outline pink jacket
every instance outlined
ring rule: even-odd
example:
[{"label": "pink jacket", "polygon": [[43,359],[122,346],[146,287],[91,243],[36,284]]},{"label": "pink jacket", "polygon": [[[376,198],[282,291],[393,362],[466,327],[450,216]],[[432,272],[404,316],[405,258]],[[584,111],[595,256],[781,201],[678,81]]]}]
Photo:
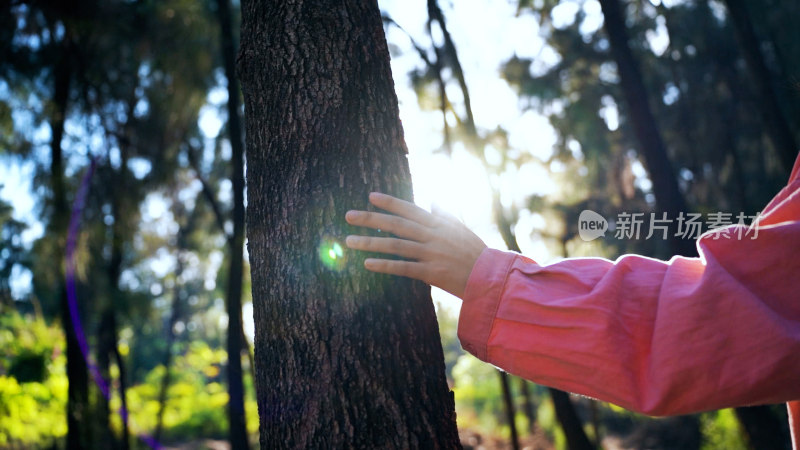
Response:
[{"label": "pink jacket", "polygon": [[[544,266],[519,254],[486,249],[477,260],[467,284],[457,332],[463,348],[482,360],[534,382],[610,402],[648,415],[675,415],[737,406],[787,402],[800,399],[800,161],[798,157],[788,185],[765,208],[756,230],[730,226],[727,239],[708,232],[698,239],[699,258],[674,257],[667,262],[630,254],[613,261],[597,258],[574,258]],[[799,401],[789,405],[796,450]]]}]

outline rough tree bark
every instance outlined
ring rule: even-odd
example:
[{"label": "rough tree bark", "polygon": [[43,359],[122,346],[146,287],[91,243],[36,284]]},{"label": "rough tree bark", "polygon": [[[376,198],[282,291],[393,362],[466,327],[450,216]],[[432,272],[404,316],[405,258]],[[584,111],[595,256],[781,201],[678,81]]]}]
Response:
[{"label": "rough tree bark", "polygon": [[356,231],[345,224],[344,213],[349,208],[364,208],[369,191],[380,191],[411,199],[410,177],[380,14],[376,1],[247,0],[242,2],[242,33],[239,67],[244,96],[248,172],[247,232],[254,300],[256,381],[262,448],[459,448],[452,393],[448,392],[441,344],[428,286],[408,279],[374,274],[363,270],[363,256],[344,251],[343,238]]},{"label": "rough tree bark", "polygon": [[227,125],[231,149],[231,178],[233,193],[232,219],[233,227],[232,234],[228,236],[229,258],[228,283],[226,291],[226,308],[229,319],[227,333],[226,348],[228,356],[227,373],[229,400],[228,404],[229,438],[232,450],[243,450],[249,448],[245,418],[243,376],[241,356],[244,345],[242,329],[242,309],[243,255],[245,217],[244,194],[245,185],[244,174],[244,152],[239,111],[239,90],[235,72],[235,47],[229,0],[217,0],[217,10],[220,27],[221,46],[226,78],[228,82],[228,120]]}]

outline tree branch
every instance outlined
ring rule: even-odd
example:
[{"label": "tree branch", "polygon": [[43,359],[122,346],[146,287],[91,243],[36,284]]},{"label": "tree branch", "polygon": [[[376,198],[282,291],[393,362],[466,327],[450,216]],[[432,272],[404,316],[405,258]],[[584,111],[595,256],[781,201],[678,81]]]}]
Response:
[{"label": "tree branch", "polygon": [[225,229],[225,218],[222,212],[222,210],[208,182],[203,176],[196,158],[194,154],[194,149],[190,146],[187,152],[189,163],[195,173],[196,178],[200,181],[202,188],[202,193],[208,202],[212,210],[220,230],[225,237],[226,241],[230,241],[232,237]]}]

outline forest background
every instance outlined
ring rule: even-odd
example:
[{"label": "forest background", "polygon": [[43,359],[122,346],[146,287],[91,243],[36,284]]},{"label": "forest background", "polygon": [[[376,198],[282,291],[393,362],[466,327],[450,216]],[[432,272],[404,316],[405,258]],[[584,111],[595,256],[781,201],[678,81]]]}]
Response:
[{"label": "forest background", "polygon": [[[252,377],[252,310],[246,253],[237,259],[235,178],[230,172],[238,151],[230,114],[241,114],[230,66],[239,37],[239,5],[235,1],[169,1],[45,2],[9,1],[0,5],[0,383],[0,447],[37,448],[106,441],[120,448],[158,442],[173,446],[208,446],[234,438],[225,406],[233,395],[245,398],[246,440],[256,446],[258,421]],[[458,216],[492,247],[517,249],[543,263],[571,256],[616,257],[629,251],[661,258],[692,252],[691,239],[645,239],[647,222],[639,239],[611,232],[589,243],[578,237],[579,213],[589,208],[612,221],[625,213],[721,213],[752,218],[785,183],[797,152],[800,109],[800,37],[794,29],[800,6],[793,0],[630,0],[432,1],[381,1],[417,203],[426,208],[435,202]],[[455,394],[459,428],[464,445],[554,447],[572,446],[548,389],[506,376],[462,351],[454,334],[460,301],[434,289],[448,380]],[[786,445],[785,412],[778,406],[756,411],[771,438],[756,438],[745,411],[726,410],[672,419],[651,419],[602,403],[572,396],[569,402],[592,445],[662,448],[775,448]],[[619,34],[636,66],[636,81],[622,74]],[[230,383],[230,350],[240,349],[239,383]],[[85,337],[90,366],[76,350],[65,341]],[[607,4],[621,6],[621,21],[604,20]],[[73,243],[68,232],[74,203],[79,205]],[[245,265],[240,282],[229,277],[237,261]],[[74,282],[76,305],[71,312],[67,281]],[[232,313],[245,318],[242,323],[227,320]],[[230,287],[241,287],[240,304]],[[630,94],[638,83],[644,95]]]}]

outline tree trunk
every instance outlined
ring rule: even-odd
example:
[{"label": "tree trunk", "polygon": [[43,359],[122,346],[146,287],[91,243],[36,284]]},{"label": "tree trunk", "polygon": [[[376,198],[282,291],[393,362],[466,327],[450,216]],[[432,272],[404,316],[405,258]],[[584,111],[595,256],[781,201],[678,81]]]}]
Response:
[{"label": "tree trunk", "polygon": [[228,357],[227,372],[229,400],[228,404],[229,438],[232,450],[243,450],[249,448],[245,418],[243,376],[241,360],[244,341],[242,337],[242,286],[245,213],[244,208],[244,153],[239,110],[239,90],[235,72],[235,63],[236,47],[234,42],[232,22],[228,0],[217,0],[218,19],[221,27],[221,47],[228,87],[228,129],[232,152],[231,163],[231,179],[233,191],[233,209],[232,213],[233,231],[228,240],[230,264],[228,274],[228,284],[226,292],[226,308],[228,317],[227,338],[227,353]]},{"label": "tree trunk", "polygon": [[497,372],[500,378],[506,413],[506,417],[510,430],[510,443],[513,450],[520,450],[518,434],[516,427],[515,416],[515,411],[511,389],[511,388],[507,373],[499,370]]},{"label": "tree trunk", "polygon": [[350,208],[364,208],[369,191],[381,191],[410,200],[411,189],[406,150],[390,71],[388,50],[376,1],[243,0],[240,76],[245,100],[248,186],[247,227],[254,302],[256,383],[262,448],[459,448],[452,393],[447,388],[443,355],[434,310],[427,285],[409,279],[370,273],[363,269],[363,256],[344,250],[344,236],[359,231],[346,225],[343,214]]},{"label": "tree trunk", "polygon": [[567,445],[570,450],[593,450],[595,447],[588,438],[583,428],[582,423],[567,393],[553,388],[548,388],[553,402],[557,418],[563,429],[567,440]]},{"label": "tree trunk", "polygon": [[181,305],[182,301],[181,294],[181,286],[177,279],[183,273],[182,250],[180,246],[177,251],[177,267],[175,273],[176,278],[173,290],[173,296],[170,314],[166,329],[166,346],[162,361],[162,365],[165,371],[159,387],[158,402],[159,408],[157,413],[155,430],[153,438],[155,442],[160,442],[162,437],[163,427],[163,418],[167,406],[168,396],[168,390],[171,383],[171,369],[175,339],[175,333],[174,328],[178,321],[181,314]]},{"label": "tree trunk", "polygon": [[[554,388],[547,387],[553,401],[556,416],[565,434],[568,446],[570,450],[581,450],[594,448],[585,432],[579,417],[567,393]],[[512,229],[511,222],[504,216],[500,202],[499,193],[495,193],[493,200],[493,213],[500,233],[508,249],[521,254],[521,250]],[[563,256],[567,257],[566,248]]]},{"label": "tree trunk", "polygon": [[[121,415],[122,427],[121,446],[122,450],[126,450],[130,449],[130,433],[128,417],[128,409],[126,393],[127,392],[126,369],[126,365],[117,344],[113,349],[115,361],[116,360],[119,372],[119,394],[121,402]],[[114,330],[118,329],[115,323]]]},{"label": "tree trunk", "polygon": [[771,407],[767,405],[744,407],[735,408],[735,412],[748,438],[749,447],[754,450],[772,450],[791,449],[791,442],[790,437],[782,426],[775,413]]},{"label": "tree trunk", "polygon": [[[109,381],[109,387],[112,385],[110,375],[111,358],[113,353],[111,346],[115,339],[116,329],[111,327],[115,325],[113,318],[113,309],[105,305],[100,315],[100,320],[97,332],[97,367],[101,375],[104,379]],[[110,398],[105,396],[99,388],[96,392],[95,423],[95,429],[99,440],[105,443],[111,449],[117,449],[119,447],[110,424]]]},{"label": "tree trunk", "polygon": [[[115,310],[108,304],[101,315],[98,337],[97,365],[102,377],[109,382],[107,392],[98,392],[97,414],[98,420],[97,431],[101,435],[96,439],[101,439],[108,448],[128,449],[130,437],[128,425],[125,376],[124,378],[124,367],[117,343],[118,329]],[[111,411],[110,404],[111,389],[113,385],[110,375],[110,365],[112,358],[116,361],[119,372],[119,393],[121,404],[119,412],[122,425],[122,433],[118,440],[110,425],[110,415],[119,413],[116,411]],[[108,301],[113,301],[119,292],[115,284],[111,289],[111,295]]]},{"label": "tree trunk", "polygon": [[[106,274],[108,281],[108,291],[102,307],[97,335],[97,365],[103,379],[108,380],[109,391],[105,392],[98,392],[97,410],[99,439],[111,448],[126,448],[129,438],[128,433],[127,418],[124,414],[120,415],[123,428],[123,435],[118,442],[110,425],[110,414],[115,413],[110,410],[111,384],[110,369],[112,358],[117,359],[121,380],[122,376],[122,367],[119,363],[118,334],[115,305],[120,296],[119,282],[122,271],[123,257],[123,223],[125,219],[122,213],[125,209],[123,194],[128,187],[128,180],[126,176],[128,156],[127,149],[123,146],[120,151],[121,160],[119,173],[111,168],[110,175],[113,180],[105,180],[110,197],[112,214],[114,219],[111,227],[111,254],[109,259],[106,263]],[[121,386],[120,395],[124,405],[125,390]]]},{"label": "tree trunk", "polygon": [[[59,268],[57,292],[59,296],[60,312],[66,340],[68,390],[67,409],[67,450],[90,448],[88,385],[88,371],[78,341],[70,312],[63,269]],[[54,82],[53,115],[51,121],[52,138],[51,145],[51,179],[54,208],[50,226],[54,235],[66,242],[67,227],[69,212],[65,190],[63,154],[61,144],[64,132],[64,123],[67,109],[72,73],[71,63],[72,43],[67,36],[63,43],[63,51],[54,69]],[[62,251],[58,256],[60,268],[64,255]]]},{"label": "tree trunk", "polygon": [[[157,413],[156,426],[154,434],[154,442],[161,442],[163,426],[163,416],[166,409],[168,398],[168,390],[171,383],[171,368],[173,356],[173,348],[176,340],[175,327],[183,313],[183,287],[179,280],[184,270],[183,253],[187,246],[186,239],[193,224],[194,212],[192,210],[186,223],[181,224],[176,237],[176,260],[175,279],[172,296],[173,300],[167,325],[165,330],[166,334],[166,346],[162,361],[165,372],[160,384],[158,399],[159,408]],[[185,211],[182,206],[177,206],[175,215],[179,222]]]},{"label": "tree trunk", "polygon": [[628,44],[628,35],[623,12],[619,0],[599,0],[604,17],[604,28],[608,36],[613,57],[617,65],[622,88],[629,111],[628,116],[640,146],[640,150],[652,184],[658,212],[666,212],[668,218],[672,220],[670,236],[670,248],[673,253],[679,255],[692,256],[696,255],[695,242],[689,239],[675,238],[676,219],[680,212],[687,212],[685,200],[679,188],[676,177],[663,140],[648,101],[648,96],[639,67]]},{"label": "tree trunk", "polygon": [[528,431],[532,436],[535,432],[535,425],[537,418],[536,411],[532,400],[528,381],[522,378],[518,378],[520,389],[523,399],[523,409],[528,419]]},{"label": "tree trunk", "polygon": [[729,13],[757,92],[765,126],[769,131],[770,138],[780,158],[787,173],[791,170],[800,150],[784,114],[780,107],[777,96],[773,87],[770,74],[760,49],[760,44],[749,18],[746,6],[742,0],[725,0]]}]

